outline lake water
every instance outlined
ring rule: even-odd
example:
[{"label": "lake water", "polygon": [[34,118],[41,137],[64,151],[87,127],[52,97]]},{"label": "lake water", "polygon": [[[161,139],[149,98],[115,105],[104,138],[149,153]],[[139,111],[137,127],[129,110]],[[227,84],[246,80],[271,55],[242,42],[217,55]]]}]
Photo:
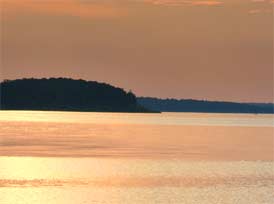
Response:
[{"label": "lake water", "polygon": [[203,114],[181,113],[145,114],[110,113],[43,112],[35,111],[0,111],[0,204],[82,204],[86,203],[113,204],[156,204],[160,203],[209,204],[274,204],[274,120],[273,115],[231,114]]}]

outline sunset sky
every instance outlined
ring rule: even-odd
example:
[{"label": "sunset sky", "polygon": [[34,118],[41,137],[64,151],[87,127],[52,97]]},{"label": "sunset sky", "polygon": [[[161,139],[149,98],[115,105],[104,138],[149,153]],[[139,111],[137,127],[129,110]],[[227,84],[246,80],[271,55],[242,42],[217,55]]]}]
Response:
[{"label": "sunset sky", "polygon": [[139,96],[145,96],[218,100],[249,102],[273,102],[273,6],[274,1],[270,0],[0,0],[1,12],[1,79],[11,79],[27,77],[68,77],[105,82],[132,91]]}]

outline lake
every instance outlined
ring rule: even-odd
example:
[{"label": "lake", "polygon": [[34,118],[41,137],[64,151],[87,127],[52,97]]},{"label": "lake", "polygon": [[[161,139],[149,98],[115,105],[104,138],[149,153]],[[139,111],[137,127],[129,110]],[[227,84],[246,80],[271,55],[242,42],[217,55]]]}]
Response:
[{"label": "lake", "polygon": [[274,115],[247,114],[161,113],[163,114],[118,113],[55,112],[39,111],[0,111],[0,204],[78,204],[82,203],[117,204],[157,203],[214,204],[274,204]]}]

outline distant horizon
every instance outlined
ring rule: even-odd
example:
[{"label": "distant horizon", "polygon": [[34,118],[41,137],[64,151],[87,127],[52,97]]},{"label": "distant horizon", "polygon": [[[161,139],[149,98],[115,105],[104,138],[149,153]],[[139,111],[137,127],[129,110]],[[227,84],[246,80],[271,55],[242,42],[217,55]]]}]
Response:
[{"label": "distant horizon", "polygon": [[[238,103],[253,104],[251,103],[258,104],[274,104],[274,100],[269,102],[247,102],[237,101],[221,100],[215,100],[196,98],[175,98],[154,96],[153,95],[151,96],[138,95],[133,91],[135,90],[131,90],[125,87],[122,87],[111,84],[107,82],[100,81],[94,80],[89,80],[81,78],[61,77],[63,76],[56,77],[56,76],[54,77],[25,77],[13,79],[9,79],[5,78],[1,79],[0,77],[0,83],[5,81],[8,80],[13,80],[32,79],[48,79],[52,78],[56,79],[59,78],[63,78],[75,80],[80,80],[89,81],[107,84],[112,86],[115,87],[120,88],[128,92],[130,91],[134,94],[135,94],[137,98],[153,98],[161,100],[194,100],[199,101],[216,102],[225,102],[234,103]],[[1,94],[1,89],[0,92]]]}]

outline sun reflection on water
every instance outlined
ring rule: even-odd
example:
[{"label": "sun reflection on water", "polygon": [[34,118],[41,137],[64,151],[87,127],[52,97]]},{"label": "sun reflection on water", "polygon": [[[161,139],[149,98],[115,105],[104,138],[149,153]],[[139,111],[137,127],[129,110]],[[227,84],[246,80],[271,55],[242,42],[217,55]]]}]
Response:
[{"label": "sun reflection on water", "polygon": [[188,114],[177,114],[171,113],[143,115],[138,114],[35,112],[0,112],[0,204],[30,204],[34,203],[45,204],[103,203],[122,204],[157,203],[218,204],[244,204],[248,203],[257,204],[274,204],[273,190],[274,184],[273,144],[274,140],[273,129],[273,117],[266,115],[256,115]]}]

